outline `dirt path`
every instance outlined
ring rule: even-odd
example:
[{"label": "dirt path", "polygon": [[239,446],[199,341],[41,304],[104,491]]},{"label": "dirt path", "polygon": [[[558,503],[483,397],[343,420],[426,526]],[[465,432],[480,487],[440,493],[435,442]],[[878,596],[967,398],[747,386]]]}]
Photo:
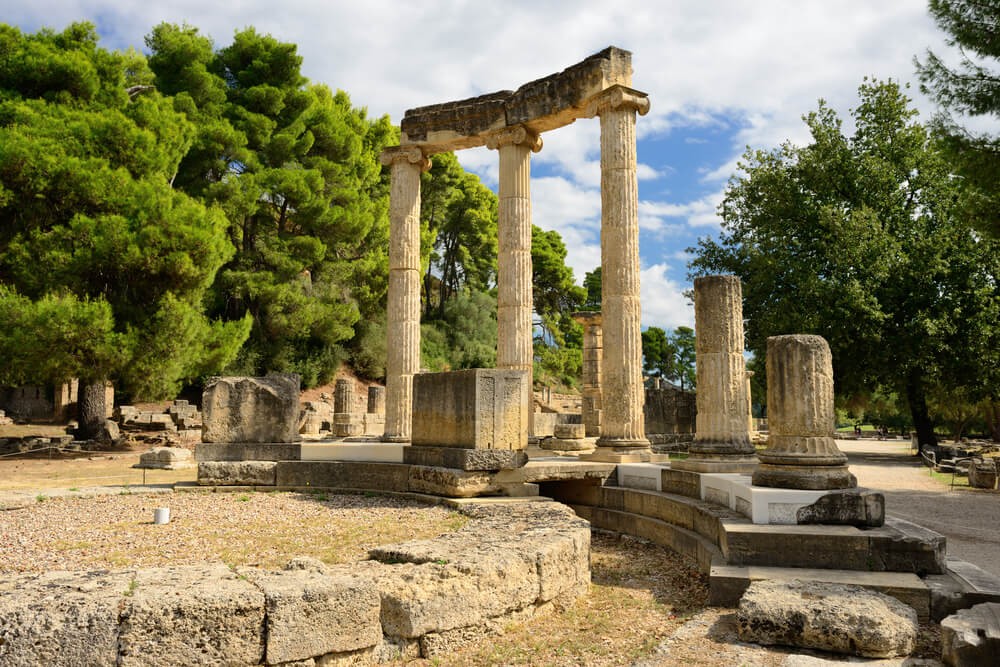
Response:
[{"label": "dirt path", "polygon": [[1000,577],[1000,492],[959,488],[953,489],[929,476],[928,469],[910,452],[908,442],[865,440],[855,441],[837,440],[838,445],[848,456],[851,471],[857,476],[859,485],[882,491],[886,498],[886,514],[916,523],[946,536],[948,555],[966,560]]}]

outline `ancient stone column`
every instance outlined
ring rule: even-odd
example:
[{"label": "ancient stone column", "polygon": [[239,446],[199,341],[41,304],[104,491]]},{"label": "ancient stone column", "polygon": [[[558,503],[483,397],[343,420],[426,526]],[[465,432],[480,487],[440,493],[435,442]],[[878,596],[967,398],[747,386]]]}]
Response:
[{"label": "ancient stone column", "polygon": [[538,135],[521,124],[500,130],[487,136],[486,143],[488,148],[499,151],[498,234],[498,331],[497,368],[504,370],[526,370],[531,377],[533,369],[532,313],[533,305],[531,243],[530,154],[541,149],[542,142]]},{"label": "ancient stone column", "polygon": [[743,327],[741,285],[738,277],[729,274],[695,278],[694,285],[696,332],[697,413],[695,439],[689,449],[688,460],[672,462],[671,468],[700,472],[750,472],[756,464],[755,450],[749,436],[747,413],[747,382],[743,346]]},{"label": "ancient stone column", "polygon": [[385,396],[386,392],[385,387],[374,385],[368,387],[367,406],[367,414],[384,414],[385,410]]},{"label": "ancient stone column", "polygon": [[354,412],[355,394],[355,390],[353,381],[346,379],[338,379],[335,384],[334,399],[334,413],[349,413]]},{"label": "ancient stone column", "polygon": [[392,442],[409,442],[411,435],[412,398],[412,381],[420,366],[420,173],[430,167],[430,163],[418,147],[399,146],[386,149],[381,155],[382,164],[391,165],[389,274],[387,320],[386,409],[384,440]]},{"label": "ancient stone column", "polygon": [[637,114],[648,113],[649,103],[646,94],[615,84],[589,101],[587,116],[599,115],[601,128],[602,268],[603,357],[602,364],[602,415],[601,434],[591,459],[619,462],[649,459],[650,449],[644,430],[641,331],[640,281],[638,242],[638,196],[635,123]]},{"label": "ancient stone column", "polygon": [[847,458],[837,447],[833,436],[835,427],[834,388],[831,352],[825,338],[809,335],[786,335],[767,338],[767,399],[770,435],[767,449],[759,453],[760,465],[753,474],[753,485],[797,489],[842,489],[856,487],[856,480],[847,467]]},{"label": "ancient stone column", "polygon": [[752,378],[755,372],[747,370],[746,373],[746,389],[747,411],[747,416],[748,432],[752,439],[755,431],[753,420],[752,395]]},{"label": "ancient stone column", "polygon": [[573,314],[574,320],[581,324],[584,330],[583,345],[582,389],[582,420],[585,427],[585,436],[590,437],[601,436],[601,374],[603,339],[601,319],[601,312],[581,311]]}]

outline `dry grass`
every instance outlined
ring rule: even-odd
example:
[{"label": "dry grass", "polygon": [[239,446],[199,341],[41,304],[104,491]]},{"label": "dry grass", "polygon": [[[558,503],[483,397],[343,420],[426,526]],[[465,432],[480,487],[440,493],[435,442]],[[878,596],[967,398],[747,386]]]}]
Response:
[{"label": "dry grass", "polygon": [[137,469],[130,467],[138,462],[140,454],[148,449],[144,447],[139,451],[126,450],[113,452],[63,454],[56,452],[38,454],[30,457],[8,458],[0,459],[0,490],[16,490],[31,489],[152,484],[171,484],[179,482],[196,480],[197,470],[193,468],[178,471]]}]

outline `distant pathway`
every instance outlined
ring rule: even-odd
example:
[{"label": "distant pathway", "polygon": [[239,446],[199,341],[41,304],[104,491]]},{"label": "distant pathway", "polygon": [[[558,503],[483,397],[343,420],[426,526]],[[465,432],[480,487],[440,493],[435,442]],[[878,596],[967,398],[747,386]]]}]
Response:
[{"label": "distant pathway", "polygon": [[946,536],[948,555],[966,560],[1000,577],[1000,492],[975,490],[966,488],[951,490],[949,486],[931,478],[926,467],[909,451],[909,444],[900,441],[854,440],[838,440],[837,444],[848,456],[851,471],[857,476],[859,485],[881,491],[886,495],[886,514],[919,524]]}]

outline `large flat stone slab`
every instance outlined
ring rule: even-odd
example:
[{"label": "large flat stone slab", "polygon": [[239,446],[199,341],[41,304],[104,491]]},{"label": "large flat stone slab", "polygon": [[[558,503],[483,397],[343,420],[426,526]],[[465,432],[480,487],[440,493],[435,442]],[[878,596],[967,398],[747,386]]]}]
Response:
[{"label": "large flat stone slab", "polygon": [[198,464],[198,484],[205,486],[275,486],[276,476],[277,463],[272,461],[203,461]]},{"label": "large flat stone slab", "polygon": [[913,609],[891,597],[856,586],[795,580],[791,581],[759,581],[751,584],[741,600],[737,614],[738,633],[742,640],[768,645],[775,644],[793,646],[875,658],[883,658],[908,655],[913,651],[918,630],[917,616]]},{"label": "large flat stone slab", "polygon": [[264,594],[250,582],[240,578],[225,565],[217,564],[137,570],[134,584],[122,611],[119,644],[119,665],[124,666],[218,664],[259,664],[264,656]]},{"label": "large flat stone slab", "polygon": [[324,488],[357,489],[380,491],[405,492],[409,490],[409,482],[410,466],[404,464],[376,463],[349,461],[283,461],[277,463],[276,476],[276,483],[278,487],[303,488]]},{"label": "large flat stone slab", "polygon": [[203,442],[195,446],[195,458],[197,462],[210,461],[290,461],[301,460],[301,443],[284,443],[280,442],[256,443],[251,442],[231,443],[221,443]]},{"label": "large flat stone slab", "polygon": [[103,572],[52,572],[7,578],[0,583],[0,664],[12,667],[35,667],[39,665],[92,665],[98,667],[115,667],[118,663],[118,624],[120,607],[130,589],[135,573],[122,571],[113,573]]}]

